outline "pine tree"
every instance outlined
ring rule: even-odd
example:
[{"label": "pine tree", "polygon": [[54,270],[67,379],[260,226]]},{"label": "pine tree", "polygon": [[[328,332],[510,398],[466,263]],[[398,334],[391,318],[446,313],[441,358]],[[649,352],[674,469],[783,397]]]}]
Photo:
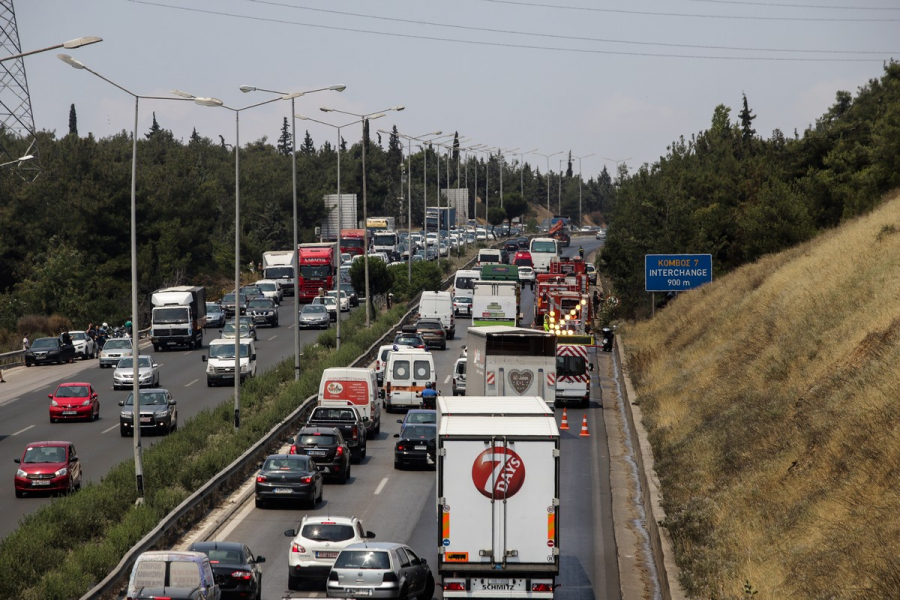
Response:
[{"label": "pine tree", "polygon": [[284,117],[280,136],[277,142],[277,150],[279,154],[286,156],[290,156],[292,149],[292,138],[287,118]]},{"label": "pine tree", "polygon": [[569,178],[573,177],[573,161],[571,149],[568,154],[568,165],[566,173],[566,177]]},{"label": "pine tree", "polygon": [[155,112],[153,112],[153,118],[151,127],[149,132],[144,136],[148,139],[150,139],[158,134],[162,130],[157,121],[155,116]]},{"label": "pine tree", "polygon": [[756,132],[756,130],[752,128],[752,122],[756,117],[748,107],[748,104],[746,94],[743,94],[743,109],[740,111],[739,116],[741,122],[742,138],[745,141],[752,139]]},{"label": "pine tree", "polygon": [[78,136],[77,123],[77,118],[75,106],[74,104],[71,104],[69,114],[69,134],[72,135]]},{"label": "pine tree", "polygon": [[340,151],[344,154],[347,150],[347,144],[345,139],[341,136],[341,140]]},{"label": "pine tree", "polygon": [[363,142],[365,145],[365,149],[368,153],[370,145],[370,137],[369,120],[365,119],[363,122]]},{"label": "pine tree", "polygon": [[454,132],[454,139],[452,147],[453,149],[453,154],[452,159],[455,164],[458,160],[459,156],[459,151],[460,145],[458,132]]},{"label": "pine tree", "polygon": [[308,130],[306,130],[305,135],[300,151],[302,155],[310,156],[315,155],[316,152],[313,140],[310,135]]},{"label": "pine tree", "polygon": [[200,142],[201,139],[195,127],[194,127],[191,135],[189,141],[191,144]]}]

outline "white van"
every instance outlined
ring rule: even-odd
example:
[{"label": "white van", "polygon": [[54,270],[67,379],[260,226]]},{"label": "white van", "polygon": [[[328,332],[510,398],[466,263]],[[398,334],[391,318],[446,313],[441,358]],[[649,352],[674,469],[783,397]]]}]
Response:
[{"label": "white van", "polygon": [[450,292],[439,292],[423,291],[421,295],[419,310],[419,318],[437,319],[441,321],[448,339],[453,339],[455,335],[455,320],[453,302],[452,296]]},{"label": "white van", "polygon": [[[235,368],[235,339],[216,339],[209,342],[208,354],[202,355],[202,361],[207,363],[206,373],[208,386],[224,383],[233,384]],[[241,383],[248,377],[255,377],[257,369],[257,358],[255,342],[252,338],[241,338],[239,355],[240,377]]]},{"label": "white van", "polygon": [[418,408],[421,401],[420,394],[429,382],[436,388],[436,376],[432,354],[422,349],[412,349],[402,348],[390,353],[384,376],[385,387],[381,392],[387,412],[391,412],[395,409],[403,409]]},{"label": "white van", "polygon": [[533,268],[536,273],[549,273],[551,259],[558,259],[559,251],[557,240],[550,238],[533,238],[530,243],[530,252],[533,264]]},{"label": "white van", "polygon": [[318,395],[318,406],[338,406],[342,407],[351,406],[356,409],[367,430],[367,438],[371,438],[375,434],[380,432],[381,415],[378,400],[378,389],[375,372],[371,369],[361,368],[336,367],[325,369],[322,373]]},{"label": "white van", "polygon": [[479,250],[476,266],[480,266],[486,264],[502,264],[502,256],[499,249],[487,249],[487,248]]},{"label": "white van", "polygon": [[467,357],[461,357],[456,360],[452,377],[452,388],[453,396],[466,396],[466,373]]},{"label": "white van", "polygon": [[202,552],[184,551],[147,551],[138,556],[130,574],[127,592],[127,598],[175,597],[182,598],[202,598],[208,600],[219,600],[221,592],[215,579],[208,556]]},{"label": "white van", "polygon": [[457,270],[454,280],[454,294],[456,298],[466,297],[471,298],[474,292],[474,282],[480,278],[480,272],[476,270]]}]

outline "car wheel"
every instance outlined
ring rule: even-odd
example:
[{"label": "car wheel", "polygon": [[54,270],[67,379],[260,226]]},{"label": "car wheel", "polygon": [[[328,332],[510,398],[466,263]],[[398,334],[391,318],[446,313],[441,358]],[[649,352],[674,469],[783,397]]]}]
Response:
[{"label": "car wheel", "polygon": [[319,491],[318,496],[315,500],[314,502],[314,506],[322,502],[324,493],[324,482],[323,484]]},{"label": "car wheel", "polygon": [[17,489],[16,488],[15,493],[16,498],[21,498],[24,496],[24,492],[21,491]]},{"label": "car wheel", "polygon": [[49,416],[50,423],[52,424],[56,422],[56,420],[51,416],[50,418]]},{"label": "car wheel", "polygon": [[401,470],[401,464],[399,461],[395,460],[394,463],[394,469],[397,470]]},{"label": "car wheel", "polygon": [[398,596],[398,600],[408,600],[409,596],[408,589],[404,584],[404,586],[401,590]]},{"label": "car wheel", "polygon": [[207,383],[208,387],[213,387],[213,384],[211,380],[208,380]]},{"label": "car wheel", "polygon": [[352,451],[351,454],[351,462],[355,464],[359,464],[361,460],[361,453],[358,449],[357,451]]},{"label": "car wheel", "polygon": [[121,437],[127,437],[128,435],[128,429],[125,427],[120,425],[120,433]]},{"label": "car wheel", "polygon": [[343,485],[344,485],[348,482],[349,476],[349,469],[345,468],[342,473],[341,477],[339,479],[339,483]]},{"label": "car wheel", "polygon": [[288,583],[288,589],[291,591],[297,591],[300,587],[302,582],[302,578],[293,576],[294,575],[289,574]]},{"label": "car wheel", "polygon": [[434,595],[435,586],[435,582],[433,577],[429,572],[426,582],[425,587],[422,594],[418,596],[418,600],[432,600]]},{"label": "car wheel", "polygon": [[360,456],[362,457],[360,458],[365,458],[367,454],[367,443],[363,445]]},{"label": "car wheel", "polygon": [[32,363],[26,361],[25,364],[26,368],[30,368],[32,365]]},{"label": "car wheel", "polygon": [[100,416],[100,409],[99,404],[98,402],[96,410],[93,416],[93,420],[99,420]]},{"label": "car wheel", "polygon": [[265,501],[259,498],[255,498],[255,507],[258,508],[264,508],[265,504]]}]

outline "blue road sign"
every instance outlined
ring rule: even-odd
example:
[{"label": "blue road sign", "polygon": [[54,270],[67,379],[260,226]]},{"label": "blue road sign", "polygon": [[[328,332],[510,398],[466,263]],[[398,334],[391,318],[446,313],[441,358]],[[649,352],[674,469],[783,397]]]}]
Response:
[{"label": "blue road sign", "polygon": [[645,256],[645,291],[652,292],[686,291],[712,281],[712,258],[710,254],[678,254],[672,255],[652,254]]}]

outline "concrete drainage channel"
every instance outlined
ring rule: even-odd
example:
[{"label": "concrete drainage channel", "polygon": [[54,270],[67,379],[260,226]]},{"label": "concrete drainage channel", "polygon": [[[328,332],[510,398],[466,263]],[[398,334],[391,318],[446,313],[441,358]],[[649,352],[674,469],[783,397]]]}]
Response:
[{"label": "concrete drainage channel", "polygon": [[[140,554],[152,549],[176,527],[191,528],[198,533],[187,542],[183,540],[177,545],[185,547],[194,541],[208,539],[238,510],[253,492],[253,478],[249,476],[256,468],[261,459],[276,449],[284,449],[283,441],[291,431],[302,423],[315,404],[317,395],[309,397],[283,421],[275,425],[265,436],[227,467],[218,473],[165,517],[159,524],[126,553],[113,571],[94,587],[82,596],[80,600],[121,597],[133,564]],[[380,346],[393,340],[395,334],[417,313],[419,294],[407,304],[407,311],[401,319],[361,355],[348,366],[355,367],[366,366],[372,362]],[[222,488],[233,485],[235,481],[243,481],[223,500],[215,501]],[[453,282],[454,274],[441,282],[441,289],[445,289]],[[477,258],[473,258],[461,268],[470,268]],[[200,513],[209,513],[204,520],[199,521]],[[214,505],[219,507],[210,512]]]}]

